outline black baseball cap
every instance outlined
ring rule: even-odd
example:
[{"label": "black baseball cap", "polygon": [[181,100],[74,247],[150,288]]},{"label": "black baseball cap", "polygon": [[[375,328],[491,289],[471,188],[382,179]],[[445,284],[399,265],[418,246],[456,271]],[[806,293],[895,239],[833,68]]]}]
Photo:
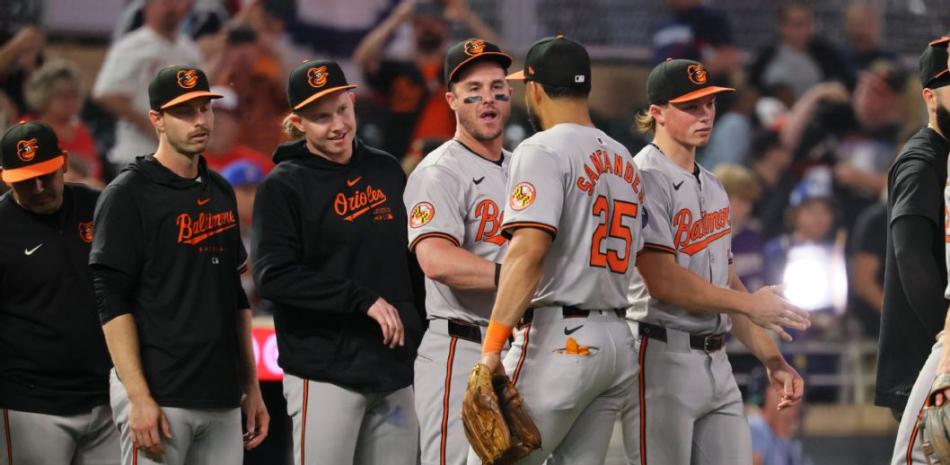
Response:
[{"label": "black baseball cap", "polygon": [[198,98],[206,97],[213,98],[219,98],[223,96],[211,92],[209,82],[204,72],[196,67],[180,66],[169,66],[160,70],[149,84],[149,99],[151,109],[155,111],[164,110],[170,107]]},{"label": "black baseball cap", "polygon": [[562,35],[540,39],[532,45],[527,54],[523,70],[509,75],[507,79],[514,80],[534,81],[542,84],[563,87],[574,87],[590,91],[591,85],[591,68],[590,59],[586,49],[583,45]]},{"label": "black baseball cap", "polygon": [[947,67],[948,55],[948,43],[950,43],[950,37],[945,36],[930,42],[920,57],[918,71],[921,83],[924,88],[936,89],[950,84],[950,72]]},{"label": "black baseball cap", "polygon": [[8,129],[0,140],[0,153],[2,153],[2,180],[8,183],[16,183],[51,173],[61,168],[65,161],[65,153],[59,146],[58,138],[53,130],[47,124],[37,121],[32,121],[15,125]]},{"label": "black baseball cap", "polygon": [[647,94],[650,104],[663,105],[670,103],[681,103],[686,102],[717,93],[734,91],[736,89],[712,85],[706,69],[700,62],[684,59],[668,59],[653,68],[647,79]]},{"label": "black baseball cap", "polygon": [[481,39],[473,38],[458,43],[448,49],[444,63],[445,83],[451,83],[458,73],[467,65],[474,62],[483,60],[497,62],[505,71],[512,64],[512,58],[508,55],[503,53],[497,45]]},{"label": "black baseball cap", "polygon": [[306,61],[293,70],[290,74],[287,91],[289,104],[294,111],[298,110],[320,98],[329,94],[355,88],[355,85],[349,85],[343,72],[337,62],[326,60],[318,60],[314,61]]}]

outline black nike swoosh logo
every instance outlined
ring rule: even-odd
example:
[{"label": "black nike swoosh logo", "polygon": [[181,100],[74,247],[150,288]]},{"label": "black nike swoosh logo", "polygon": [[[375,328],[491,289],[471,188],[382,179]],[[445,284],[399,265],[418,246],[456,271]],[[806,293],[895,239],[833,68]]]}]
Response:
[{"label": "black nike swoosh logo", "polygon": [[574,328],[570,329],[569,329],[565,327],[564,330],[564,334],[566,335],[570,335],[572,334],[584,326],[585,325],[580,325]]},{"label": "black nike swoosh logo", "polygon": [[473,182],[477,185],[481,183],[485,178],[484,176],[482,177],[477,179],[473,178]]},{"label": "black nike swoosh logo", "polygon": [[674,191],[675,190],[679,190],[679,189],[683,184],[686,181],[681,181],[677,184],[673,184]]}]

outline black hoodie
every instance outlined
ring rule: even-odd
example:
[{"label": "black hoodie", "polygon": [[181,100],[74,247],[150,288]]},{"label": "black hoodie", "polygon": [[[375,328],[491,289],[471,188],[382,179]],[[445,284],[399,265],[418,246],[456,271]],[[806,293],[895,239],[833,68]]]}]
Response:
[{"label": "black hoodie", "polygon": [[[102,324],[122,314],[134,314],[145,377],[153,398],[162,406],[186,408],[233,408],[239,406],[241,390],[239,380],[238,311],[249,307],[238,277],[246,262],[246,254],[240,236],[235,196],[227,180],[207,169],[203,157],[199,163],[199,176],[196,180],[179,177],[150,156],[139,157],[108,186],[100,197],[95,214],[95,231],[90,260],[94,273],[103,268],[122,273],[130,279],[129,289],[103,289],[97,273],[96,290]],[[123,295],[125,299],[112,299],[110,294]]]},{"label": "black hoodie", "polygon": [[[273,158],[277,165],[259,187],[255,201],[252,235],[252,270],[261,296],[275,303],[274,317],[281,367],[288,373],[307,379],[328,382],[363,392],[389,392],[412,384],[412,362],[422,333],[421,310],[415,300],[412,259],[407,252],[406,216],[402,202],[406,178],[398,162],[391,155],[354,141],[354,153],[349,163],[343,166],[311,153],[302,140],[278,146]],[[366,314],[369,308],[380,296],[399,310],[406,333],[405,346],[391,349],[383,345],[379,324]]]},{"label": "black hoodie", "polygon": [[[944,238],[945,216],[943,197],[944,187],[947,181],[947,161],[950,143],[931,128],[922,128],[907,142],[891,167],[888,176],[887,222],[888,228],[884,269],[884,297],[879,346],[875,404],[899,410],[904,408],[914,383],[930,352],[936,336],[943,327],[947,311],[947,302],[944,298],[944,290],[947,285],[947,270],[944,264],[945,242]],[[910,226],[914,229],[908,235],[916,240],[895,242],[895,224],[902,219],[898,227]]]},{"label": "black hoodie", "polygon": [[111,364],[96,314],[91,275],[87,263],[92,235],[92,220],[98,192],[81,185],[65,184],[63,194],[63,204],[58,212],[48,215],[35,214],[19,206],[10,191],[0,197],[0,408],[55,415],[87,414],[94,406],[108,404],[108,375]]}]

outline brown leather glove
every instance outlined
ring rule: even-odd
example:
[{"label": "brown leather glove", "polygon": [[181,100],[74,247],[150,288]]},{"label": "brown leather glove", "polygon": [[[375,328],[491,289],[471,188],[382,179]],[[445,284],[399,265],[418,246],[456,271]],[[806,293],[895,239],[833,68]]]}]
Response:
[{"label": "brown leather glove", "polygon": [[467,438],[473,449],[486,465],[509,465],[526,456],[541,446],[541,437],[539,431],[525,409],[523,398],[506,375],[492,375],[488,367],[479,363],[472,371],[462,405],[462,420]]}]

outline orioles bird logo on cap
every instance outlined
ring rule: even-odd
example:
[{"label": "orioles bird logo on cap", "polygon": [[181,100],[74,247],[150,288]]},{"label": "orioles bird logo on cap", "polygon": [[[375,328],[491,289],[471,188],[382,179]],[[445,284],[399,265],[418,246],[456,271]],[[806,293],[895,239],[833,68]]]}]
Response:
[{"label": "orioles bird logo on cap", "polygon": [[186,89],[190,89],[196,86],[198,82],[198,75],[196,70],[191,69],[179,71],[176,76],[177,80],[179,86]]},{"label": "orioles bird logo on cap", "polygon": [[20,140],[17,144],[17,155],[20,160],[24,162],[28,162],[34,159],[38,148],[38,142],[36,138],[26,140]]},{"label": "orioles bird logo on cap", "polygon": [[470,56],[473,56],[481,54],[484,52],[485,45],[485,41],[476,39],[466,41],[463,48],[465,53]]},{"label": "orioles bird logo on cap", "polygon": [[705,84],[707,81],[707,72],[702,65],[691,65],[687,67],[687,73],[690,80],[692,82],[699,85]]},{"label": "orioles bird logo on cap", "polygon": [[307,78],[308,82],[312,87],[319,88],[324,86],[327,82],[328,77],[327,66],[321,66],[319,67],[312,67],[307,70]]}]

